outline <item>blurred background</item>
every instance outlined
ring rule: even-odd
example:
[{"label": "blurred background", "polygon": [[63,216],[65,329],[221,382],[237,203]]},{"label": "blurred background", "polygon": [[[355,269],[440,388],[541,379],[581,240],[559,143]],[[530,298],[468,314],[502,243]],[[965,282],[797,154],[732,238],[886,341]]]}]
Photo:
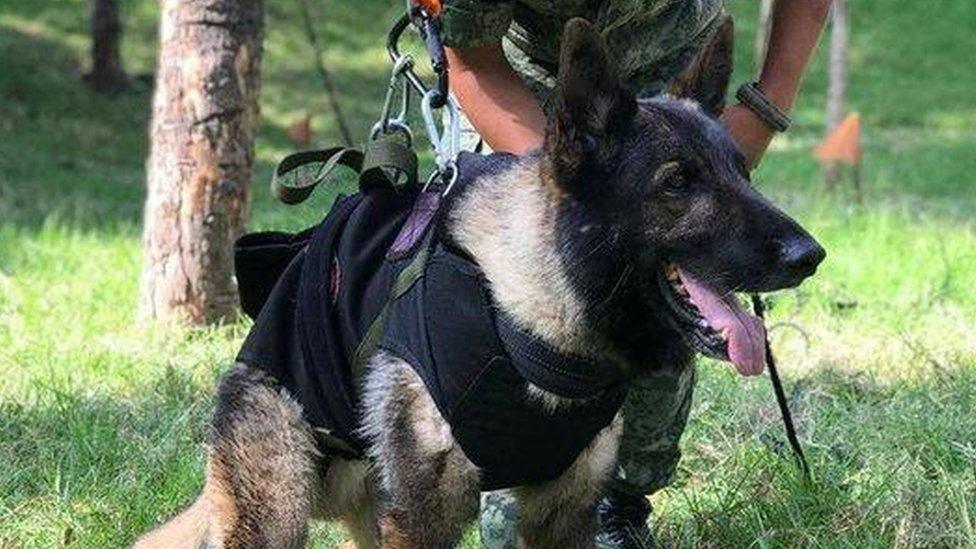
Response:
[{"label": "blurred background", "polygon": [[[845,86],[828,121],[829,28],[802,89],[792,131],[777,138],[754,178],[761,190],[802,221],[830,252],[818,276],[798,289],[771,296],[772,335],[798,425],[817,479],[807,486],[793,467],[768,382],[742,379],[726,366],[704,361],[679,477],[674,486],[655,496],[653,526],[662,542],[677,546],[976,546],[976,251],[976,4],[969,0],[847,0],[847,47],[840,50]],[[144,266],[143,216],[146,206],[150,127],[160,8],[151,0],[4,0],[0,5],[0,380],[0,547],[119,547],[190,501],[202,484],[202,448],[214,381],[235,354],[248,321],[190,307],[190,324],[148,322],[160,314],[140,287]],[[362,141],[378,115],[389,71],[384,34],[403,8],[399,0],[279,0],[264,2],[264,44],[250,207],[239,188],[239,219],[247,229],[299,229],[322,218],[333,196],[322,193],[295,209],[273,203],[267,186],[274,163],[294,149],[340,143],[336,103],[354,141]],[[829,124],[859,112],[861,159],[857,170],[842,164],[833,178],[813,155]],[[762,2],[728,0],[737,28],[735,86],[752,78]],[[312,546],[334,547],[346,538],[339,528],[316,526]],[[465,544],[478,546],[474,531]]]}]

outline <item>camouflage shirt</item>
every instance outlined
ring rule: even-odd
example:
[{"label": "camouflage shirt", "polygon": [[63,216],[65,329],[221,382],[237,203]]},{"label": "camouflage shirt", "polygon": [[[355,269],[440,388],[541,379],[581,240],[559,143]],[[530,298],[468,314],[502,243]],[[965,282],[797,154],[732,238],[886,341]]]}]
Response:
[{"label": "camouflage shirt", "polygon": [[559,54],[559,47],[563,26],[570,18],[580,16],[594,22],[600,29],[627,82],[645,95],[655,93],[688,63],[722,10],[722,0],[443,0],[442,25],[444,41],[448,46],[461,48],[503,40],[507,55],[515,68],[534,89],[552,87]]}]

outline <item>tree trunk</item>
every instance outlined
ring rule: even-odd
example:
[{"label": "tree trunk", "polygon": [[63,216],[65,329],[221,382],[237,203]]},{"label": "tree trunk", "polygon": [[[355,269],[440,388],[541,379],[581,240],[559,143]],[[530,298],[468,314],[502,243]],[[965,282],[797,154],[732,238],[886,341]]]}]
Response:
[{"label": "tree trunk", "polygon": [[119,0],[92,0],[91,25],[92,48],[91,46],[92,66],[91,72],[85,76],[86,83],[94,90],[101,93],[113,94],[122,91],[127,87],[128,83],[123,67],[120,52],[120,43],[122,31],[119,10]]},{"label": "tree trunk", "polygon": [[232,244],[241,232],[249,210],[249,189],[253,159],[253,135],[257,124],[263,11],[262,0],[161,0],[160,46],[151,129],[151,149],[147,165],[147,196],[144,225],[145,266],[141,282],[141,315],[150,318],[185,321],[196,324],[220,321],[235,315],[238,301],[232,276],[233,262]]},{"label": "tree trunk", "polygon": [[772,16],[774,0],[761,0],[759,10],[755,45],[754,64],[755,77],[758,81],[766,55],[772,24]]},{"label": "tree trunk", "polygon": [[826,130],[828,134],[836,129],[842,120],[844,112],[844,98],[846,86],[846,73],[848,42],[848,35],[847,4],[846,0],[834,0],[831,19],[831,39],[829,51],[829,69],[826,114]]},{"label": "tree trunk", "polygon": [[[842,121],[844,113],[844,99],[846,87],[847,71],[847,56],[849,35],[848,30],[847,5],[846,0],[834,0],[831,14],[831,30],[828,65],[828,84],[825,123],[825,132],[827,136],[836,129]],[[825,166],[825,181],[828,187],[834,186],[839,178],[839,166],[835,163],[830,163]]]}]

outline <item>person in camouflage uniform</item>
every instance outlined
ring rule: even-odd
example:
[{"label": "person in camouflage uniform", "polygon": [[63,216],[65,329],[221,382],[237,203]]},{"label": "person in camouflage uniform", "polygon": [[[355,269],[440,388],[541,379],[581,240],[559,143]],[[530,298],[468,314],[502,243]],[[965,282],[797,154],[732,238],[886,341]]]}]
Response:
[{"label": "person in camouflage uniform", "polygon": [[520,1],[448,0],[444,2],[442,18],[442,37],[447,46],[459,48],[499,41],[503,42],[508,59],[519,74],[531,83],[531,88],[546,96],[553,86],[563,27],[570,18],[579,16],[596,23],[601,30],[626,82],[642,94],[653,95],[688,63],[722,10],[722,0],[615,0],[596,2],[589,0],[524,0]]},{"label": "person in camouflage uniform", "polygon": [[[611,55],[619,65],[624,81],[642,96],[656,95],[690,62],[724,16],[723,0],[444,0],[440,26],[452,71],[452,92],[461,104],[469,145],[482,138],[492,149],[521,153],[540,145],[544,131],[544,113],[555,82],[563,26],[572,17],[583,17],[598,25]],[[695,375],[694,367],[681,371],[661,371],[635,380],[622,409],[624,431],[619,451],[617,475],[597,508],[600,520],[599,547],[648,547],[655,544],[646,523],[650,510],[646,497],[673,482],[680,457],[679,444],[691,406]],[[830,0],[777,0],[768,51],[758,85],[771,102],[786,111],[792,105],[802,75],[827,16]],[[482,543],[492,549],[515,547],[518,509],[515,500],[502,491],[485,494],[482,499],[481,524]],[[770,127],[745,105],[728,106],[722,118],[752,167],[756,164],[773,136]]]}]

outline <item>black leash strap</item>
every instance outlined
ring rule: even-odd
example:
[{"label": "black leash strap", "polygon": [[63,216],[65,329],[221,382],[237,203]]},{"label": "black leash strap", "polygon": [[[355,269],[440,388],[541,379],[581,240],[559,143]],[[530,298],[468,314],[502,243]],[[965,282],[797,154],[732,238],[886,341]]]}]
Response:
[{"label": "black leash strap", "polygon": [[[806,480],[811,481],[810,469],[797,435],[782,383],[777,370],[767,331],[764,338],[766,361],[777,401],[779,407],[789,443],[796,459],[802,470]],[[757,317],[765,324],[765,307],[760,297],[756,294],[751,294],[752,306]]]}]

